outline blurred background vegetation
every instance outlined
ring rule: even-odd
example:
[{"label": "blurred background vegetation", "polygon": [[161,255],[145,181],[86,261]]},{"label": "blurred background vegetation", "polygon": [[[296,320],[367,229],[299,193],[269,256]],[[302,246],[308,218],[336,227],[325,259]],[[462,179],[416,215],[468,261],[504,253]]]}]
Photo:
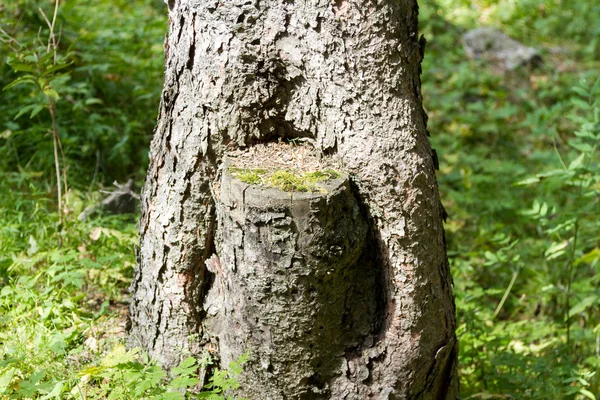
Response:
[{"label": "blurred background vegetation", "polygon": [[[440,160],[439,183],[447,213],[448,250],[454,278],[460,345],[461,394],[466,399],[596,399],[600,394],[600,257],[599,194],[600,168],[596,150],[600,137],[600,3],[582,0],[420,0],[421,30],[428,42],[423,68],[423,91],[432,139]],[[162,83],[163,41],[166,30],[166,8],[160,0],[79,0],[60,3],[53,31],[54,1],[14,0],[0,3],[0,102],[0,397],[12,398],[193,398],[197,364],[188,360],[179,372],[181,380],[165,382],[162,371],[139,354],[125,351],[122,346],[128,284],[132,275],[137,216],[98,215],[78,222],[77,214],[103,196],[100,191],[114,180],[143,179]],[[542,53],[541,66],[500,73],[485,59],[468,59],[460,40],[469,29],[491,25]],[[215,399],[231,382],[226,374],[211,389]],[[62,219],[57,213],[57,161],[62,191]],[[55,160],[54,131],[61,137]]]}]

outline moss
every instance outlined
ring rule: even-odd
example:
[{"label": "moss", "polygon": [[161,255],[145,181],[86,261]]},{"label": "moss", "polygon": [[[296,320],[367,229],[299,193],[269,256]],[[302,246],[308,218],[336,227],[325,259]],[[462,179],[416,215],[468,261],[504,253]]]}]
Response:
[{"label": "moss", "polygon": [[334,170],[330,169],[328,169],[321,171],[317,171],[304,174],[304,177],[309,180],[316,183],[317,182],[325,181],[335,179],[340,177],[341,175],[340,173]]},{"label": "moss", "polygon": [[262,177],[267,171],[260,169],[244,169],[231,167],[229,171],[232,175],[243,182],[250,184],[262,184]]},{"label": "moss", "polygon": [[232,167],[228,170],[233,176],[245,183],[256,185],[260,184],[278,188],[284,191],[295,192],[308,192],[323,191],[323,189],[316,184],[338,178],[342,174],[332,169],[305,173],[300,173],[296,171],[288,170],[267,171],[263,169],[245,169]]}]

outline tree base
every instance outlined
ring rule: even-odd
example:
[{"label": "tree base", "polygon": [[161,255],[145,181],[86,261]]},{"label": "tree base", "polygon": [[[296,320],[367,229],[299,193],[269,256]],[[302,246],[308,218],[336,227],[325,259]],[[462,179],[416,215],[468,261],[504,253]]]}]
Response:
[{"label": "tree base", "polygon": [[368,226],[361,212],[346,175],[319,185],[319,191],[310,193],[290,192],[247,184],[236,178],[225,167],[218,202],[217,257],[213,256],[206,264],[216,277],[206,302],[209,317],[206,326],[210,335],[217,339],[222,363],[226,366],[245,352],[251,353],[242,377],[242,394],[251,399],[262,399],[267,392],[270,399],[304,399],[329,398],[329,382],[340,370],[346,352],[361,345],[374,329],[376,312],[375,272],[370,264],[360,262],[367,240]]}]

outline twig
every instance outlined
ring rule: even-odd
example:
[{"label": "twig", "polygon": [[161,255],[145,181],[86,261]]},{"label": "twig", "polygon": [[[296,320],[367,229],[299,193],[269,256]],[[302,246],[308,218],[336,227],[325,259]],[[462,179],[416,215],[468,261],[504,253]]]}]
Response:
[{"label": "twig", "polygon": [[93,176],[89,187],[87,193],[86,197],[90,196],[96,181],[97,176],[100,164],[100,151],[96,149],[96,164]]},{"label": "twig", "polygon": [[[68,193],[67,169],[66,159],[61,141],[57,131],[58,144],[61,156],[63,167],[64,187],[64,192],[66,196]],[[67,208],[68,206],[68,196],[67,198]]]},{"label": "twig", "polygon": [[[44,44],[42,40],[41,41],[41,36],[42,26],[40,26],[38,30],[38,32],[37,39],[41,46],[45,45]],[[36,58],[38,56],[37,52],[36,54]]]},{"label": "twig", "polygon": [[[55,167],[56,172],[58,197],[58,216],[60,229],[62,230],[63,220],[62,193],[62,188],[60,168],[58,149],[59,147],[59,139],[56,122],[54,105],[54,101],[50,99],[49,106],[49,110],[51,115],[52,123],[53,146]],[[62,238],[59,231],[59,247],[63,246],[62,245]]]},{"label": "twig", "polygon": [[[63,213],[64,213],[62,196],[63,184],[65,196],[68,192],[68,188],[66,160],[56,122],[56,104],[54,99],[48,97],[48,109],[51,115],[52,125],[52,130],[54,153],[54,158],[57,180],[58,211],[59,225],[61,231],[63,228]],[[47,24],[49,28],[49,33],[47,45],[47,52],[53,54],[53,65],[57,65],[57,43],[54,31],[58,12],[59,0],[55,0],[55,5],[51,23],[41,7],[38,9]],[[61,177],[61,169],[59,155],[59,150],[63,165],[62,172],[62,180]],[[59,230],[59,248],[62,244],[62,238]],[[40,40],[38,32],[38,40]]]},{"label": "twig", "polygon": [[53,15],[52,22],[49,21],[42,8],[38,8],[48,26],[50,30],[48,42],[47,47],[47,52],[53,50],[54,64],[58,63],[57,62],[57,45],[56,38],[54,33],[54,29],[58,12],[59,0],[55,0],[55,6]]},{"label": "twig", "polygon": [[510,293],[519,273],[519,271],[518,270],[513,272],[512,278],[502,298],[495,311],[494,312],[493,318],[495,319],[498,315],[502,308]]},{"label": "twig", "polygon": [[0,42],[8,44],[11,49],[16,52],[19,50],[11,44],[15,43],[14,44],[14,45],[19,46],[19,42],[7,32],[1,28],[0,29],[0,34],[4,35],[9,39],[4,39],[0,36]]}]

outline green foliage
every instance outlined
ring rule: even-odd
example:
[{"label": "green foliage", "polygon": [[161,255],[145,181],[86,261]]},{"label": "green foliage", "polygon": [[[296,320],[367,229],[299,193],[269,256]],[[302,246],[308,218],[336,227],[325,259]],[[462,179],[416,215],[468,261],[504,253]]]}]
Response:
[{"label": "green foliage", "polygon": [[[210,377],[209,382],[205,387],[208,390],[199,394],[197,398],[205,398],[209,400],[235,400],[230,396],[226,396],[227,393],[234,391],[240,387],[237,378],[242,372],[242,366],[249,360],[249,353],[244,353],[237,360],[230,363],[228,370],[215,369],[212,376]],[[211,364],[210,358],[203,361],[207,366]]]},{"label": "green foliage", "polygon": [[[92,191],[102,179],[122,178],[143,171],[162,80],[162,41],[166,28],[166,13],[161,1],[88,0],[58,4],[32,0],[17,0],[0,6],[0,57],[5,61],[0,68],[0,86],[4,88],[0,105],[0,383],[0,397],[10,399],[190,399],[194,398],[233,399],[231,394],[238,387],[237,378],[247,357],[243,356],[227,370],[210,367],[213,375],[204,389],[198,375],[206,373],[212,362],[208,357],[199,363],[188,357],[169,376],[136,349],[126,350],[123,343],[126,308],[126,288],[131,280],[134,261],[133,246],[137,243],[136,216],[116,217],[104,216],[81,223],[74,218],[88,205],[97,202],[101,194]],[[66,164],[71,185],[58,202],[61,213],[55,213],[56,203],[50,200],[57,185],[51,183],[53,152],[49,131],[62,140],[58,161]],[[77,189],[88,188],[88,195]],[[57,247],[57,236],[62,246]]]},{"label": "green foliage", "polygon": [[[96,328],[105,324],[119,324],[115,309],[122,309],[126,284],[131,278],[131,271],[134,260],[132,249],[136,237],[133,219],[109,217],[74,225],[64,237],[63,248],[57,249],[54,228],[58,214],[49,211],[48,193],[36,177],[26,177],[21,174],[2,173],[0,179],[0,214],[1,218],[0,241],[0,332],[0,375],[4,384],[0,391],[16,398],[32,398],[31,390],[38,394],[50,393],[59,385],[73,380],[74,370],[93,356],[85,340],[96,341],[103,333]],[[104,234],[98,236],[91,234],[101,228]]]},{"label": "green foliage", "polygon": [[[600,176],[597,153],[599,114],[597,71],[597,26],[592,22],[600,17],[600,7],[593,2],[483,0],[479,1],[448,0],[426,1],[421,3],[421,27],[428,41],[423,70],[423,88],[433,146],[441,157],[439,178],[443,201],[450,217],[446,227],[450,260],[454,277],[460,345],[461,393],[466,398],[570,399],[594,399],[600,394],[599,359],[596,342],[600,339],[598,289],[598,180]],[[485,60],[467,60],[459,41],[466,30],[483,25],[497,26],[513,37],[541,50],[545,63],[538,69],[496,74]]]},{"label": "green foliage", "polygon": [[202,388],[198,373],[199,369],[205,371],[212,362],[208,353],[199,363],[194,357],[188,357],[172,370],[172,377],[168,378],[163,370],[158,366],[153,364],[144,356],[140,358],[137,348],[127,351],[124,346],[118,345],[101,359],[99,365],[88,367],[78,373],[81,377],[77,390],[83,392],[88,399],[141,399],[164,400],[204,399],[215,400],[234,400],[233,396],[225,395],[240,387],[236,378],[242,371],[242,366],[247,360],[247,355],[243,355],[236,361],[231,363],[229,370],[215,369],[209,383]]},{"label": "green foliage", "polygon": [[227,370],[215,369],[207,387],[201,392],[198,369],[206,370],[210,362],[209,357],[199,363],[193,358],[186,359],[173,372],[173,377],[167,377],[163,371],[135,349],[127,351],[122,344],[127,287],[132,278],[134,259],[133,245],[137,243],[135,216],[122,217],[106,216],[84,222],[70,221],[68,230],[63,236],[63,248],[57,248],[54,227],[58,215],[48,209],[51,204],[38,176],[0,172],[0,344],[0,397],[10,399],[175,399],[198,398],[221,399],[238,387],[236,379],[247,356],[243,356]]},{"label": "green foliage", "polygon": [[159,1],[89,0],[61,3],[59,9],[55,31],[57,42],[56,58],[41,39],[50,35],[48,25],[39,9],[52,20],[53,4],[39,0],[16,0],[4,3],[0,9],[0,57],[8,63],[0,68],[0,86],[11,89],[2,93],[0,107],[0,168],[15,171],[21,168],[42,172],[47,179],[52,179],[52,143],[46,138],[51,116],[41,111],[49,98],[56,103],[57,128],[62,139],[67,168],[74,184],[80,187],[89,185],[94,173],[109,181],[143,173],[147,160],[147,148],[155,121],[162,76],[162,42],[166,29],[166,13]]}]

